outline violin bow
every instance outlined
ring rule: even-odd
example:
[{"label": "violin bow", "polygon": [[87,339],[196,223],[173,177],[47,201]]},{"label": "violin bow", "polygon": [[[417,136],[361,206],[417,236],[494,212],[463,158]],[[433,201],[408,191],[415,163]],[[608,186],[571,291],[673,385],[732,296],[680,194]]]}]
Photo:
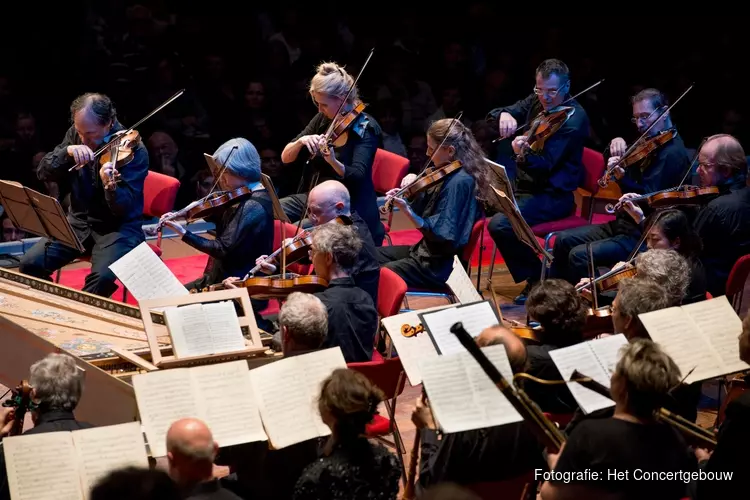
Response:
[{"label": "violin bow", "polygon": [[623,153],[618,161],[611,167],[607,168],[605,174],[598,182],[601,187],[606,187],[609,182],[609,178],[612,174],[612,173],[645,138],[654,126],[692,89],[695,83],[693,83],[669,106],[660,114],[658,118],[651,123],[651,124],[633,144]]},{"label": "violin bow", "polygon": [[[605,81],[605,79],[600,79],[599,81],[591,85],[585,89],[570,97],[561,103],[558,107],[562,107],[585,93],[596,87]],[[519,131],[529,126],[531,122],[527,122],[516,129],[514,133]],[[508,138],[512,136],[508,136],[504,137],[499,137],[493,140],[493,144],[494,143]],[[546,111],[542,111],[542,113],[549,113]]]},{"label": "violin bow", "polygon": [[[135,130],[142,124],[179,97],[185,92],[185,88],[176,93],[127,130],[118,137],[116,137],[112,142],[116,141],[117,146],[122,137]],[[95,158],[99,156],[109,148],[115,145],[111,143],[107,143],[98,149],[94,154]],[[79,170],[89,162],[77,164],[69,169],[69,172],[75,170]]]}]

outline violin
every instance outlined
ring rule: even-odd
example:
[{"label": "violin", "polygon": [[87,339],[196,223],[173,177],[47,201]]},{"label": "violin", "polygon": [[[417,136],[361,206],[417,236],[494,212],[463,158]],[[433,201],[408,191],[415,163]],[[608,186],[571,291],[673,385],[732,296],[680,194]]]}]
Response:
[{"label": "violin", "polygon": [[141,142],[140,134],[137,130],[131,129],[132,130],[118,132],[117,135],[109,142],[117,142],[99,157],[99,162],[102,167],[107,163],[112,162],[113,171],[108,184],[116,186],[118,175],[117,171],[132,161],[135,156],[135,150]]},{"label": "violin", "polygon": [[[618,287],[620,281],[627,278],[632,278],[637,276],[637,271],[636,267],[629,263],[624,266],[608,272],[593,280],[598,293],[614,290]],[[591,286],[591,282],[580,285],[576,289],[587,302],[593,302]]]},{"label": "violin", "polygon": [[615,171],[618,168],[626,168],[646,158],[675,137],[676,132],[673,128],[664,131],[653,137],[634,146],[632,150],[628,150],[612,167],[608,168],[603,176],[597,182],[602,187],[606,187],[611,180],[616,180]]},{"label": "violin", "polygon": [[348,111],[342,111],[337,115],[337,119],[332,120],[331,124],[324,135],[326,146],[321,153],[327,154],[329,146],[340,147],[345,145],[348,140],[348,129],[361,114],[367,106],[359,100],[354,107]]},{"label": "violin", "polygon": [[612,313],[610,305],[597,308],[588,308],[586,321],[582,330],[582,336],[583,340],[589,340],[603,333],[612,333],[614,329],[612,319]]},{"label": "violin", "polygon": [[386,214],[393,208],[393,199],[397,197],[408,199],[429,188],[441,181],[447,176],[460,169],[462,165],[460,161],[456,160],[444,166],[436,169],[427,169],[411,183],[404,187],[387,199],[383,205],[379,209],[382,214]]},{"label": "violin", "polygon": [[[319,292],[328,287],[328,281],[316,275],[308,275],[302,276],[291,273],[287,273],[284,275],[278,275],[263,277],[252,277],[234,282],[234,286],[239,287],[246,288],[249,296],[260,299],[283,298],[294,292],[300,292],[312,294]],[[224,288],[224,284],[217,284],[203,289],[202,291],[210,291],[219,290]],[[197,291],[191,290],[191,293],[197,293]]]},{"label": "violin", "polygon": [[551,112],[544,111],[540,113],[534,119],[529,126],[529,130],[522,134],[527,140],[524,150],[518,156],[519,161],[523,161],[527,153],[539,154],[544,148],[545,141],[560,129],[573,114],[575,112],[575,108],[571,106],[562,106]]},{"label": "violin", "polygon": [[714,186],[708,187],[685,185],[680,186],[650,193],[612,204],[607,204],[604,209],[610,214],[622,209],[625,201],[629,201],[635,203],[646,201],[653,208],[665,208],[677,205],[689,205],[706,203],[720,193],[718,187]]},{"label": "violin", "polygon": [[15,407],[14,421],[9,436],[15,436],[20,435],[23,431],[24,420],[27,412],[35,408],[31,398],[32,389],[27,380],[22,380],[13,392],[13,396],[7,400],[3,402],[3,407]]},{"label": "violin", "polygon": [[207,217],[212,215],[220,211],[233,204],[238,203],[252,196],[253,191],[248,186],[242,186],[231,190],[217,192],[212,194],[205,198],[185,212],[185,217],[188,222]]},{"label": "violin", "polygon": [[424,327],[421,323],[417,325],[402,324],[400,331],[404,337],[412,337],[418,335],[424,331]]}]

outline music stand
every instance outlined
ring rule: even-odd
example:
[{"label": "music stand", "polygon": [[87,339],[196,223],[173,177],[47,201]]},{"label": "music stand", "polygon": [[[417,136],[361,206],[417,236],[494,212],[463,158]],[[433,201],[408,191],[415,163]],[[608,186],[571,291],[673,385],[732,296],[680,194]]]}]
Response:
[{"label": "music stand", "polygon": [[46,268],[47,249],[52,242],[57,242],[77,250],[82,254],[86,252],[83,245],[78,239],[70,224],[62,207],[57,199],[40,193],[13,181],[0,180],[0,203],[17,229],[47,238],[45,245],[44,263]]}]

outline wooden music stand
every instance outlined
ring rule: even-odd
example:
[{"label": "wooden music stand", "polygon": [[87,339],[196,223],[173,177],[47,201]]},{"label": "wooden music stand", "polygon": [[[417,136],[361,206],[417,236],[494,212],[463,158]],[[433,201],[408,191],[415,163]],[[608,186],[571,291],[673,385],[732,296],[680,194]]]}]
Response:
[{"label": "wooden music stand", "polygon": [[[152,357],[152,363],[159,368],[173,368],[194,365],[208,364],[249,358],[265,352],[267,348],[263,346],[249,297],[245,289],[241,288],[235,288],[176,297],[145,300],[138,303],[141,311],[144,327]],[[238,351],[180,358],[175,355],[165,357],[161,353],[156,332],[153,325],[150,312],[154,309],[158,309],[173,306],[181,306],[200,303],[224,301],[238,299],[242,307],[243,315],[238,317],[240,326],[248,328],[250,338],[246,340],[246,349]]]},{"label": "wooden music stand", "polygon": [[60,203],[55,198],[39,193],[16,182],[0,180],[0,202],[11,221],[20,230],[47,238],[47,242],[45,246],[45,261],[47,247],[53,242],[58,242],[84,253],[85,249],[75,234]]}]

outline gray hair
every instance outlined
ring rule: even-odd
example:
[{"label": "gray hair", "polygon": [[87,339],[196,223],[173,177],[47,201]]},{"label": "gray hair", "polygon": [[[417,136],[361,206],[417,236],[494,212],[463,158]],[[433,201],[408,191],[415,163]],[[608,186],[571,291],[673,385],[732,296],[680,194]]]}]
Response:
[{"label": "gray hair", "polygon": [[330,254],[334,262],[341,271],[349,272],[354,268],[358,261],[359,253],[362,247],[362,241],[357,232],[352,226],[343,225],[332,221],[316,227],[313,233],[313,242],[312,246],[315,251]]},{"label": "gray hair", "polygon": [[674,361],[660,346],[649,339],[638,338],[632,340],[621,349],[621,356],[615,368],[615,374],[622,378],[627,388],[627,401],[629,410],[637,416],[647,418],[652,416],[653,412],[664,405],[671,390],[679,385],[681,378],[680,370]]},{"label": "gray hair", "polygon": [[34,363],[30,368],[29,384],[35,391],[35,399],[40,406],[50,409],[73,411],[79,403],[83,389],[83,374],[71,356],[63,354],[53,353]]},{"label": "gray hair", "polygon": [[674,250],[670,249],[652,249],[638,255],[636,262],[638,277],[652,280],[664,287],[669,298],[669,306],[675,306],[681,304],[690,283],[691,275],[690,267],[686,259]]},{"label": "gray hair", "polygon": [[[228,158],[227,170],[241,178],[245,179],[249,182],[258,182],[261,178],[261,162],[259,154],[256,148],[251,142],[246,139],[238,137],[228,140],[217,149],[213,155],[220,167],[224,166]],[[238,148],[231,152],[234,147]]]},{"label": "gray hair", "polygon": [[[354,82],[354,78],[340,66],[333,62],[324,62],[317,67],[317,71],[311,81],[309,88],[309,93],[316,92],[343,99],[346,96]],[[358,98],[358,90],[355,86],[350,95],[349,100],[355,102]]]},{"label": "gray hair", "polygon": [[286,327],[287,334],[294,340],[295,344],[313,349],[317,349],[322,345],[328,334],[328,319],[327,308],[319,298],[311,294],[295,292],[288,296],[280,310],[278,318],[280,326]]},{"label": "gray hair", "polygon": [[71,119],[80,111],[87,110],[95,117],[96,121],[99,125],[104,126],[108,124],[116,118],[116,110],[110,98],[104,94],[94,93],[87,93],[77,97],[70,105]]},{"label": "gray hair", "polygon": [[670,305],[670,298],[665,288],[655,281],[638,277],[639,278],[626,278],[621,280],[618,284],[617,300],[619,313],[625,316],[630,317],[639,330],[646,331],[637,315],[668,308]]}]

